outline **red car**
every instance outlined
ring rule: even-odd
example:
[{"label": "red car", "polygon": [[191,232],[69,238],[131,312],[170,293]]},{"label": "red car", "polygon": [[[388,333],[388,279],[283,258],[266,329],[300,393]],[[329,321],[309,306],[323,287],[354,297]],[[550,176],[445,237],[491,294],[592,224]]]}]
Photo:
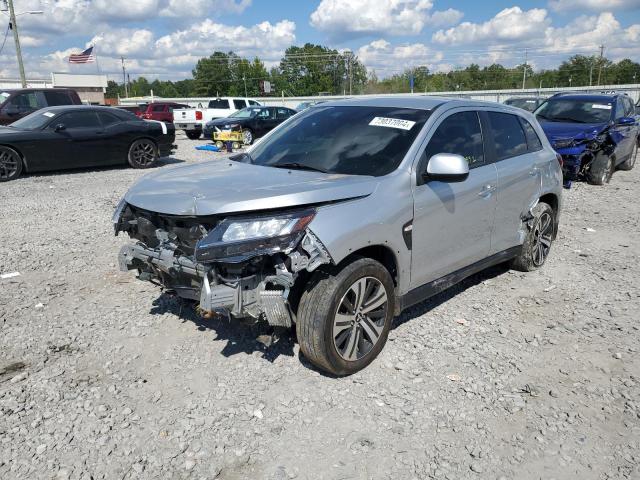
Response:
[{"label": "red car", "polygon": [[154,102],[140,107],[142,108],[135,114],[141,118],[151,120],[155,120],[169,123],[173,123],[173,109],[190,108],[188,105],[180,104],[172,102]]}]

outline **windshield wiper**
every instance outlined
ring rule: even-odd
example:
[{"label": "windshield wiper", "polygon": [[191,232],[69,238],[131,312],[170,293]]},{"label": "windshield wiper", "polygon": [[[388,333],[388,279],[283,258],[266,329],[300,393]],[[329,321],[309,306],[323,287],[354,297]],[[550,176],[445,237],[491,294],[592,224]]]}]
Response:
[{"label": "windshield wiper", "polygon": [[320,168],[307,165],[296,162],[289,163],[281,163],[269,165],[272,167],[277,168],[293,169],[304,170],[315,171],[323,173],[328,173],[328,171]]}]

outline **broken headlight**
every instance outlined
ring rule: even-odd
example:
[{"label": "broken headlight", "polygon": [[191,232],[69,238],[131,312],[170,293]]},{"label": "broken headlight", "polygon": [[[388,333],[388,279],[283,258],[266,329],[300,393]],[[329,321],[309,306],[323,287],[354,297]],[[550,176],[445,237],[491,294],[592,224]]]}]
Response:
[{"label": "broken headlight", "polygon": [[307,226],[315,216],[315,210],[308,209],[299,211],[258,217],[244,217],[228,218],[224,220],[199,241],[195,249],[195,257],[198,262],[210,262],[218,260],[223,260],[227,262],[240,262],[252,257],[282,252],[287,252],[294,248],[301,238]]}]

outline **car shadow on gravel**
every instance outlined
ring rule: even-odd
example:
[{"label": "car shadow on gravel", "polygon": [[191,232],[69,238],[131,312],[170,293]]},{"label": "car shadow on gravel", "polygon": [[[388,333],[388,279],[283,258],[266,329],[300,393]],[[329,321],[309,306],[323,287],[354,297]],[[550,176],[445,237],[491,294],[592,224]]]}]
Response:
[{"label": "car shadow on gravel", "polygon": [[174,315],[184,322],[192,322],[199,331],[214,331],[216,335],[215,341],[227,341],[221,352],[226,357],[241,354],[251,355],[255,352],[261,352],[261,358],[273,363],[281,355],[294,356],[294,336],[291,329],[275,328],[268,325],[264,322],[251,322],[229,318],[224,316],[218,316],[211,318],[204,318],[197,312],[195,303],[183,300],[173,295],[162,293],[153,303],[153,308],[149,311],[153,315],[162,315],[169,313]]},{"label": "car shadow on gravel", "polygon": [[[103,166],[99,167],[80,167],[71,169],[67,169],[48,171],[45,172],[23,173],[20,178],[29,178],[40,179],[53,178],[59,176],[77,173],[96,173],[106,171],[126,170],[129,169],[134,170],[127,164],[123,164]],[[173,157],[163,157],[158,159],[157,165],[146,170],[150,171],[167,166],[185,163],[184,160]]]},{"label": "car shadow on gravel", "polygon": [[411,307],[405,310],[400,316],[395,318],[391,328],[394,329],[433,310],[433,309],[450,300],[462,292],[479,284],[487,280],[497,277],[506,273],[510,270],[508,262],[489,268],[469,277],[461,282],[426,300]]}]

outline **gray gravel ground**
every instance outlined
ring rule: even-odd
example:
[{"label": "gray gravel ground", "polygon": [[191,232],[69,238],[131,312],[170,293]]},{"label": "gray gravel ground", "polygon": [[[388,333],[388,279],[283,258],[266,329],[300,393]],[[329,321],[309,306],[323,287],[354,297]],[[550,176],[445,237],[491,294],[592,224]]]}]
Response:
[{"label": "gray gravel ground", "polygon": [[[260,326],[201,319],[185,304],[161,294],[158,288],[117,271],[117,252],[127,238],[113,236],[110,219],[114,207],[131,183],[145,173],[123,167],[30,176],[0,186],[0,273],[19,271],[21,276],[0,281],[0,479],[131,479],[135,478],[254,479],[601,479],[640,478],[639,235],[639,169],[615,174],[610,184],[602,188],[577,183],[566,195],[560,233],[547,266],[528,275],[498,267],[471,278],[434,299],[409,310],[397,320],[382,355],[367,370],[339,380],[322,375],[303,359],[291,334],[268,348],[254,339],[265,330]],[[193,150],[198,143],[179,136],[179,151],[159,168],[178,162],[200,162],[223,155]]]}]

